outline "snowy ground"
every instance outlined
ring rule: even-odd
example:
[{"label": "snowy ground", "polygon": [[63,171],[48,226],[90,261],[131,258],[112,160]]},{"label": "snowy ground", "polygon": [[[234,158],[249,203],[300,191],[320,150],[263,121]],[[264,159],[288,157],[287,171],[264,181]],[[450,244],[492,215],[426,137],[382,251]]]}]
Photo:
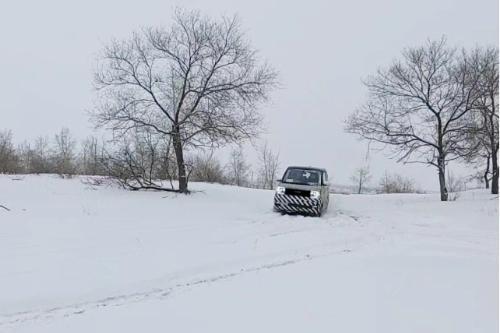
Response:
[{"label": "snowy ground", "polygon": [[77,179],[65,180],[52,176],[24,176],[18,181],[11,176],[0,176],[0,202],[11,210],[0,209],[0,332],[365,332],[498,332],[498,199],[482,191],[466,192],[455,202],[440,203],[435,195],[332,195],[331,208],[323,218],[282,216],[271,211],[273,192],[217,185],[193,184],[193,188],[203,191],[189,196],[152,192],[129,192],[112,188],[91,188]]}]

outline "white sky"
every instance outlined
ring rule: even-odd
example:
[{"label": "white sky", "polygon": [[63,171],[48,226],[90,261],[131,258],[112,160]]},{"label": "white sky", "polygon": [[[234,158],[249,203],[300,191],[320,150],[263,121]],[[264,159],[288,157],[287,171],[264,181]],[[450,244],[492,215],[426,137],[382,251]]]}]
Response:
[{"label": "white sky", "polygon": [[[78,139],[93,132],[86,111],[92,107],[92,67],[96,54],[111,37],[128,37],[133,30],[150,25],[168,25],[174,7],[196,8],[209,15],[238,14],[249,37],[262,56],[280,71],[282,88],[274,93],[272,102],[263,108],[268,132],[264,137],[275,150],[279,150],[283,167],[290,164],[303,164],[328,168],[335,183],[346,183],[354,168],[364,163],[366,144],[343,132],[344,120],[350,112],[363,102],[367,92],[360,80],[399,55],[402,48],[421,44],[428,38],[439,38],[446,34],[451,44],[457,46],[498,45],[498,0],[438,0],[403,1],[399,0],[365,1],[232,1],[228,0],[192,1],[145,0],[141,1],[75,1],[10,1],[3,4],[0,14],[0,40],[2,44],[0,55],[0,129],[12,129],[17,141],[30,140],[39,135],[52,135],[62,127],[68,127]],[[388,160],[383,153],[371,152],[369,163],[376,183],[385,170],[396,170],[412,177],[424,188],[436,189],[437,175],[433,169],[422,166],[402,166]],[[255,155],[248,151],[250,160]]]}]

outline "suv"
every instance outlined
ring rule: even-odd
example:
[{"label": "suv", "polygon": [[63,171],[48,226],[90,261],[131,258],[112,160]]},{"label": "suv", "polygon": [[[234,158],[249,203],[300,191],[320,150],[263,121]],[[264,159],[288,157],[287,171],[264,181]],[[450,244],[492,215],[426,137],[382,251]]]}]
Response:
[{"label": "suv", "polygon": [[281,180],[279,180],[274,199],[274,210],[283,213],[298,213],[310,215],[319,216],[327,210],[329,202],[329,190],[328,175],[325,169],[310,167],[304,167],[292,166],[287,168]]}]

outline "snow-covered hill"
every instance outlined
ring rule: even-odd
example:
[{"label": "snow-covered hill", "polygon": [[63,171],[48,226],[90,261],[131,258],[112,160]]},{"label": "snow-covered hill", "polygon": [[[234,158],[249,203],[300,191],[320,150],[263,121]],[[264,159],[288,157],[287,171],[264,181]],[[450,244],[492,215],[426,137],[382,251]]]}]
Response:
[{"label": "snow-covered hill", "polygon": [[0,209],[0,332],[345,332],[498,332],[498,199],[482,191],[465,192],[457,202],[439,202],[436,195],[331,195],[332,207],[323,218],[283,216],[271,211],[273,192],[217,185],[191,184],[198,192],[188,196],[155,192],[131,192],[109,187],[92,188],[77,179],[64,180],[54,176],[0,176],[0,203],[11,210]]}]

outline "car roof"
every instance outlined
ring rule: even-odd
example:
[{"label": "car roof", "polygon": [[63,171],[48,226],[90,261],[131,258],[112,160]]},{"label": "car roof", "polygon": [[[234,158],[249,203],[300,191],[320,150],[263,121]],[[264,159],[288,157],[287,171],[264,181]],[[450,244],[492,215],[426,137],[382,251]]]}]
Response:
[{"label": "car roof", "polygon": [[293,168],[300,169],[313,170],[322,172],[326,172],[326,169],[322,168],[313,167],[309,166],[290,166],[286,169],[295,169]]}]

